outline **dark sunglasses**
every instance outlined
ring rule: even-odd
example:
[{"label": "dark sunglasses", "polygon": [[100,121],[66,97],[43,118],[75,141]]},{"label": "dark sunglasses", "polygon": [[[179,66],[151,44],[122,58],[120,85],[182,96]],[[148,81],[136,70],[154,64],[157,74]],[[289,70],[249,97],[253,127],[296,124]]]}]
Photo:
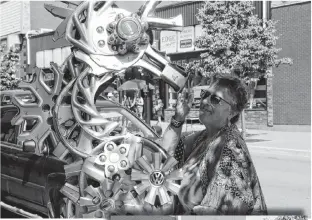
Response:
[{"label": "dark sunglasses", "polygon": [[218,96],[214,94],[213,94],[207,90],[202,89],[201,92],[200,97],[202,98],[200,99],[205,99],[209,97],[210,97],[210,100],[211,104],[216,105],[221,105],[221,101],[223,101],[231,106],[231,104],[225,100]]}]

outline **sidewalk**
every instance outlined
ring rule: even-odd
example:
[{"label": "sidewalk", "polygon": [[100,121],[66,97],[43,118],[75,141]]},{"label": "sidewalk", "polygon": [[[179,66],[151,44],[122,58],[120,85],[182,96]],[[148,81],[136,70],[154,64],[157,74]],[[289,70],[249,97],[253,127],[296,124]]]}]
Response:
[{"label": "sidewalk", "polygon": [[[272,153],[279,153],[309,157],[311,156],[311,133],[304,131],[284,131],[266,130],[246,129],[246,142],[248,147],[251,151],[255,150],[263,152]],[[206,128],[204,126],[198,123],[193,125],[189,124],[184,124],[181,132],[193,132],[200,131]],[[167,122],[162,122],[161,125],[163,133],[164,133],[169,123]],[[154,121],[151,121],[151,125],[154,125],[158,122]]]}]

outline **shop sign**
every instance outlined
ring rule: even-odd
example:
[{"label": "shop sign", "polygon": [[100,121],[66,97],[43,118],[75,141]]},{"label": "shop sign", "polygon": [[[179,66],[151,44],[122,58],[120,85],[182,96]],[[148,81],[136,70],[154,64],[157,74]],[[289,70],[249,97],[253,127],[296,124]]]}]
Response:
[{"label": "shop sign", "polygon": [[194,51],[194,26],[187,26],[189,27],[184,27],[182,31],[178,33],[178,52]]},{"label": "shop sign", "polygon": [[160,51],[168,53],[173,53],[177,52],[177,32],[173,31],[161,31],[160,36]]}]

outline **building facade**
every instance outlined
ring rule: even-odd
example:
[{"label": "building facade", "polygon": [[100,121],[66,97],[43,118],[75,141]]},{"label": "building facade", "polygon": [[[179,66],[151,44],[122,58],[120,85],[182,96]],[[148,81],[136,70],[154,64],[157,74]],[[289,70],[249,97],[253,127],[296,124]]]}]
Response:
[{"label": "building facade", "polygon": [[0,25],[0,33],[1,45],[6,45],[6,51],[12,47],[19,48],[20,50],[20,57],[21,61],[20,70],[17,74],[18,77],[23,77],[27,71],[27,65],[29,65],[30,60],[27,60],[28,52],[31,48],[27,48],[27,42],[30,37],[38,34],[47,33],[55,30],[62,21],[62,19],[54,16],[44,8],[44,4],[51,4],[62,7],[70,7],[63,3],[55,1],[0,1],[0,12],[1,16]]},{"label": "building facade", "polygon": [[55,17],[44,8],[44,4],[51,4],[60,6],[64,7],[63,3],[55,1],[2,1],[0,4],[0,10],[1,14],[0,27],[1,25],[0,34],[1,42],[6,43],[8,47],[12,46],[16,43],[21,43],[23,35],[25,35],[28,31],[33,30],[39,30],[41,29],[46,31],[50,30],[52,31],[61,23],[62,19]]},{"label": "building facade", "polygon": [[273,69],[274,79],[273,94],[274,124],[279,125],[311,125],[311,1],[306,1],[288,2],[274,2],[271,9],[272,19],[279,21],[276,26],[277,32],[280,37],[277,43],[277,47],[282,49],[280,53],[280,57],[289,57],[293,59],[293,63],[291,66],[285,65]]},{"label": "building facade", "polygon": [[[280,37],[277,44],[277,48],[284,48],[278,56],[292,58],[294,63],[292,66],[285,65],[278,68],[273,68],[273,78],[271,77],[260,79],[257,85],[253,102],[245,112],[246,124],[247,128],[256,128],[277,125],[310,125],[311,121],[310,96],[311,71],[310,38],[311,36],[310,31],[311,19],[310,2],[270,2],[254,1],[255,8],[254,13],[260,17],[271,18],[279,21],[276,27],[277,33]],[[178,3],[164,6],[157,9],[156,15],[165,18],[170,18],[182,13],[184,25],[184,30],[180,33],[169,31],[163,31],[156,34],[156,40],[159,45],[159,49],[166,52],[173,62],[183,66],[187,63],[196,59],[200,59],[200,51],[194,47],[194,41],[201,33],[201,28],[195,16],[202,2],[180,2]],[[176,101],[176,95],[167,84],[159,89],[164,94],[162,98],[165,100],[165,120],[169,121],[174,112],[172,106]],[[196,109],[192,109],[189,118],[198,118],[198,112]]]}]

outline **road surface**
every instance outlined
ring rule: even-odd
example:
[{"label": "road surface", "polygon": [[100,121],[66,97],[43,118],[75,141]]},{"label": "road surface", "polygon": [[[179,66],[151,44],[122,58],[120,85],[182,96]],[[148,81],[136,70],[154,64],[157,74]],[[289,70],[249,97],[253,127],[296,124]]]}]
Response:
[{"label": "road surface", "polygon": [[289,153],[287,154],[283,152],[279,153],[275,153],[271,155],[267,153],[262,153],[259,151],[251,151],[251,155],[257,171],[268,209],[269,215],[294,214],[304,214],[311,217],[311,163],[309,158],[299,155]]}]

